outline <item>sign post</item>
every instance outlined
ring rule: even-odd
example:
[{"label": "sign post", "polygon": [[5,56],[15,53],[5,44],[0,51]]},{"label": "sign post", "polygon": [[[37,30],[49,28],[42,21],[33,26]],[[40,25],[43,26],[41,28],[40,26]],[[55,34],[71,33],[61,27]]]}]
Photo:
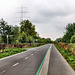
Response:
[{"label": "sign post", "polygon": [[58,39],[58,43],[62,42],[60,41],[62,40]]},{"label": "sign post", "polygon": [[8,49],[8,34],[7,36],[7,51]]}]

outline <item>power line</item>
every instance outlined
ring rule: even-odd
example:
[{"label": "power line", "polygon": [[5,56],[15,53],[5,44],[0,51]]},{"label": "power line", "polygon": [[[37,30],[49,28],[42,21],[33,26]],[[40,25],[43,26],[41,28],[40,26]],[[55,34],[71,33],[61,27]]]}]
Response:
[{"label": "power line", "polygon": [[[20,9],[19,12],[17,12],[17,14],[20,14],[20,17],[16,17],[19,18],[19,21],[16,22],[20,22],[26,19],[26,18],[30,18],[25,16],[26,16],[28,12],[27,12],[27,9],[26,9],[27,7],[23,7],[22,5],[21,7],[18,7],[18,9]],[[19,16],[19,15],[18,16]]]}]

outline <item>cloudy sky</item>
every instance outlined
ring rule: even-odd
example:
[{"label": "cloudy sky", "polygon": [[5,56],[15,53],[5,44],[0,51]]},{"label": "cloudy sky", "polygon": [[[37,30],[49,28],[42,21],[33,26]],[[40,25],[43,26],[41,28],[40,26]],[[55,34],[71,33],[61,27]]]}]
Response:
[{"label": "cloudy sky", "polygon": [[0,0],[0,18],[2,18],[9,24],[13,25],[18,24],[19,19],[20,21],[21,14],[18,12],[21,12],[20,7],[22,6],[27,8],[23,8],[23,11],[26,12],[28,12],[23,14],[25,18],[23,19],[27,19],[27,18],[36,26],[36,30],[40,35],[40,37],[51,38],[52,40],[56,40],[55,39],[63,36],[65,31],[64,26],[65,28],[67,24],[70,23],[74,23],[75,21],[75,0]]}]

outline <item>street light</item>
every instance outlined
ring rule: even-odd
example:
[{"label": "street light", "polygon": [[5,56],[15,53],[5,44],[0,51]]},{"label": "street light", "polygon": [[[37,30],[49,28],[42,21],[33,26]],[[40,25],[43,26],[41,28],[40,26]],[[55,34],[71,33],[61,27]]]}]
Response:
[{"label": "street light", "polygon": [[8,49],[8,34],[7,36],[7,51]]},{"label": "street light", "polygon": [[12,35],[7,35],[7,51],[8,49],[8,43],[9,45],[8,37],[10,36],[14,36]]},{"label": "street light", "polygon": [[7,36],[7,51],[8,49],[9,40],[8,42],[8,36],[14,36],[12,35],[6,35],[0,34],[0,36]]}]

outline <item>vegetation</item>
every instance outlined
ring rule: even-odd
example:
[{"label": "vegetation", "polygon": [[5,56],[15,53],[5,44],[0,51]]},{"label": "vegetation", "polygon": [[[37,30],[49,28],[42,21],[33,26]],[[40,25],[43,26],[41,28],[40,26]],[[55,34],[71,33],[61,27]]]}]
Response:
[{"label": "vegetation", "polygon": [[[59,51],[64,57],[67,61],[72,67],[75,71],[75,23],[72,24],[68,24],[65,29],[66,29],[66,31],[63,37],[62,38],[57,38],[54,42],[56,47]],[[59,39],[61,40],[59,43]]]},{"label": "vegetation", "polygon": [[50,38],[44,39],[46,38],[40,38],[39,36],[38,41],[38,43],[44,43],[44,44],[48,43],[52,43],[51,39]]},{"label": "vegetation", "polygon": [[73,43],[75,43],[75,36],[74,34],[71,38],[70,42]]},{"label": "vegetation", "polygon": [[11,25],[8,25],[7,21],[6,23],[2,18],[0,21],[0,43],[6,44],[7,42],[7,36],[8,34],[8,38],[9,44],[14,44],[27,43],[33,43],[34,40],[34,43],[42,43],[46,44],[47,43],[51,43],[52,42],[50,38],[44,39],[46,38],[42,38],[37,35],[38,34],[35,30],[35,25],[34,25],[28,20],[24,20],[20,22],[20,27],[16,25],[15,26]]},{"label": "vegetation", "polygon": [[75,43],[70,43],[71,47],[71,50],[74,55],[75,55]]},{"label": "vegetation", "polygon": [[[75,70],[75,55],[73,54],[72,49],[71,49],[72,47],[70,48],[70,45],[65,46],[65,43],[64,44],[63,43],[60,45],[60,44],[55,44],[56,47],[59,51],[64,57],[71,66]],[[64,47],[65,46],[65,47]]]},{"label": "vegetation", "polygon": [[71,38],[75,33],[75,23],[71,24],[68,24],[65,29],[66,29],[66,32],[62,39],[62,42],[70,43]]},{"label": "vegetation", "polygon": [[9,50],[5,49],[2,51],[1,49],[0,54],[0,58],[1,58],[12,55],[18,53],[25,51],[27,50],[24,48],[10,48]]},{"label": "vegetation", "polygon": [[58,43],[59,41],[58,40],[60,39],[62,41],[59,42],[67,43],[75,43],[74,39],[75,41],[75,35],[74,37],[75,33],[75,23],[70,23],[72,24],[68,24],[65,28],[66,31],[63,37],[59,38],[58,38],[54,41],[54,43]]}]

